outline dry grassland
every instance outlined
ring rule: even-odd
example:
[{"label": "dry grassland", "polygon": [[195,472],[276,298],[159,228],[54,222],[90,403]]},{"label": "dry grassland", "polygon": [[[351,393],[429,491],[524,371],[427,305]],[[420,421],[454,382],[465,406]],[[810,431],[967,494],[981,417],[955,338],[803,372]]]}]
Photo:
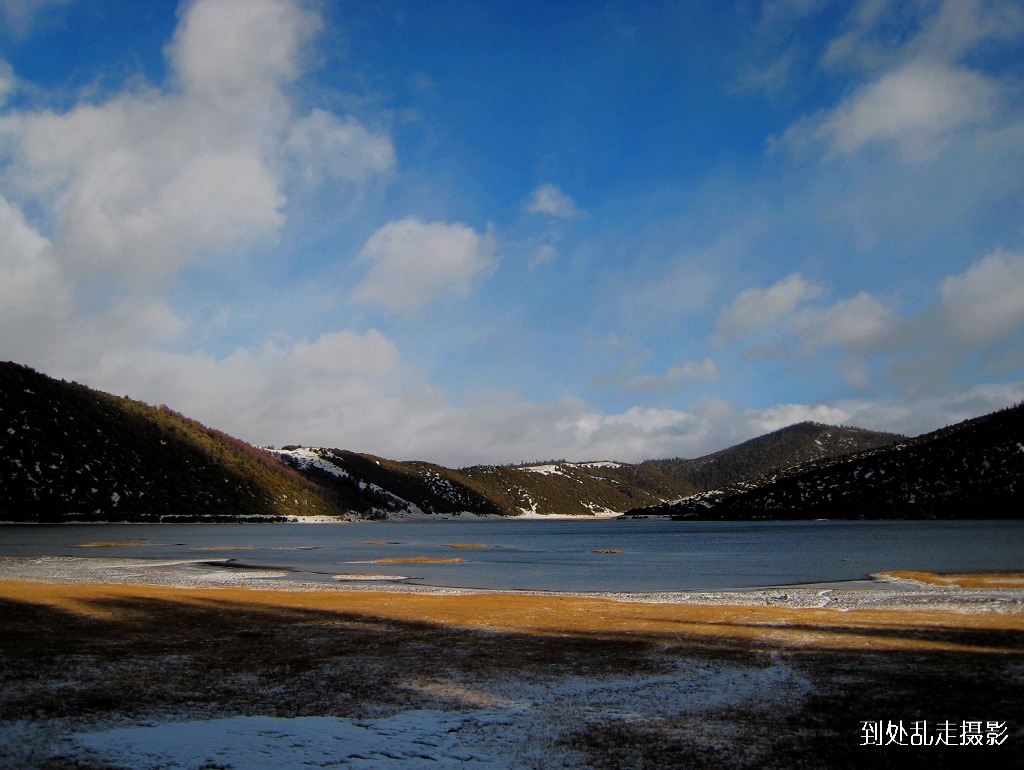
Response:
[{"label": "dry grassland", "polygon": [[946,587],[952,587],[984,589],[1017,589],[1024,588],[1024,574],[938,574],[926,572],[902,571],[882,573],[883,575],[905,580],[910,580],[921,583]]},{"label": "dry grassland", "polygon": [[446,547],[457,549],[491,549],[497,546],[482,544],[472,544],[452,543],[450,544],[446,544]]},{"label": "dry grassland", "polygon": [[[930,610],[841,610],[631,603],[595,598],[494,593],[461,595],[373,592],[254,591],[241,588],[189,589],[141,585],[64,584],[0,581],[0,598],[57,608],[85,616],[119,620],[116,608],[136,600],[164,602],[199,608],[237,607],[264,613],[299,611],[356,614],[387,621],[423,622],[476,631],[553,636],[583,635],[588,638],[707,645],[802,650],[813,649],[935,651],[982,653],[1024,653],[1024,615],[995,613],[964,614]],[[379,559],[380,563],[458,562],[463,560]]]},{"label": "dry grassland", "polygon": [[[1024,758],[1020,688],[1024,675],[1024,616],[1014,613],[959,613],[925,610],[839,610],[626,603],[606,599],[515,594],[448,595],[368,591],[289,591],[0,581],[0,691],[0,720],[70,721],[148,718],[151,714],[375,717],[409,709],[466,709],[531,688],[558,690],[565,682],[666,681],[679,694],[699,685],[694,702],[624,701],[625,712],[589,712],[582,700],[572,709],[556,697],[550,722],[557,736],[535,750],[559,764],[525,763],[516,767],[661,768],[807,768],[951,766],[969,757],[991,767],[1012,767]],[[1006,720],[1012,731],[1006,746],[977,749],[899,748],[859,747],[862,721],[877,720]],[[778,688],[755,688],[742,697],[718,697],[714,682],[733,688],[747,678],[779,683]],[[101,770],[61,758],[37,767]]]},{"label": "dry grassland", "polygon": [[81,543],[78,547],[89,548],[114,547],[122,547],[145,546],[150,544],[147,540],[138,540],[136,541],[110,541],[108,542],[100,541]]}]

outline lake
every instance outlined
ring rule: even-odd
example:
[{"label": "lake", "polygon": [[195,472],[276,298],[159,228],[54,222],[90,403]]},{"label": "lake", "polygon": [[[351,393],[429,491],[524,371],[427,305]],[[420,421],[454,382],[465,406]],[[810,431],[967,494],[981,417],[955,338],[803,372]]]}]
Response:
[{"label": "lake", "polygon": [[[939,521],[681,522],[650,520],[578,521],[574,520],[454,520],[336,524],[188,524],[0,525],[0,555],[152,558],[163,560],[232,560],[232,565],[271,567],[290,570],[289,579],[331,581],[336,574],[386,575],[419,585],[512,590],[637,592],[742,588],[865,580],[870,573],[893,570],[945,572],[1024,572],[1024,521]],[[380,559],[463,559],[456,563],[384,562]],[[113,547],[83,547],[84,542],[146,542]],[[486,548],[452,548],[453,544],[490,546]]]}]

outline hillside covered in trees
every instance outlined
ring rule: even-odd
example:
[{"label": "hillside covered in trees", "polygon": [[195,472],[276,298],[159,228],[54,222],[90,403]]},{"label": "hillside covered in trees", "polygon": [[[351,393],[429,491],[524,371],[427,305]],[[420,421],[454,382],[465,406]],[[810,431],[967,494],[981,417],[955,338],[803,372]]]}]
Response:
[{"label": "hillside covered in trees", "polygon": [[803,422],[696,460],[655,460],[633,465],[610,460],[474,466],[455,470],[425,462],[395,461],[347,450],[288,446],[278,449],[257,448],[170,410],[48,377],[14,363],[0,363],[0,521],[277,521],[308,519],[486,516],[610,516],[626,512],[687,518],[737,518],[960,516],[1012,515],[1024,459],[1021,407],[896,444],[896,435]]},{"label": "hillside covered in trees", "polygon": [[880,448],[817,461],[717,488],[675,502],[630,511],[630,515],[667,515],[680,519],[886,518],[1017,518],[1021,516],[1020,498],[1024,488],[1024,405],[1019,405]]},{"label": "hillside covered in trees", "polygon": [[0,518],[10,521],[120,520],[151,521],[233,520],[243,517],[274,519],[298,515],[342,516],[347,511],[335,495],[256,448],[167,409],[103,393],[78,384],[55,380],[16,364],[0,362]]},{"label": "hillside covered in trees", "polygon": [[891,445],[905,437],[898,434],[873,431],[852,427],[833,426],[815,422],[801,422],[752,439],[727,449],[695,459],[678,458],[646,461],[642,466],[655,468],[679,480],[687,482],[702,490],[713,489],[804,463]]}]

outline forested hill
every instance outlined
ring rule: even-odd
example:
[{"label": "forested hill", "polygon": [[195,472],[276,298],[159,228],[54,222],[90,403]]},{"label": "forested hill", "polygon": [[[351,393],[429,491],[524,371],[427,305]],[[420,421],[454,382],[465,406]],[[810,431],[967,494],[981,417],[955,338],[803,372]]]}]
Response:
[{"label": "forested hill", "polygon": [[703,519],[854,518],[1020,518],[1020,500],[1024,489],[1024,405],[1020,405],[967,421],[887,447],[822,461],[711,490],[673,503],[630,511],[632,515],[670,515],[676,518]]},{"label": "forested hill", "polygon": [[638,506],[658,503],[696,492],[697,488],[669,477],[652,468],[607,461],[576,463],[559,461],[517,466],[499,465],[477,466],[455,470],[424,462],[402,462],[336,449],[287,446],[273,452],[284,461],[325,485],[333,485],[340,489],[357,490],[370,505],[364,510],[365,515],[386,517],[453,515],[464,513],[509,516],[534,515],[567,515],[584,516],[619,513]]},{"label": "forested hill", "polygon": [[[394,461],[344,450],[287,446],[279,450],[257,448],[167,409],[50,378],[18,364],[0,363],[0,521],[174,521],[283,520],[296,517],[390,518],[476,515],[611,515],[631,511],[704,518],[760,518],[1002,515],[1018,492],[1024,449],[1019,408],[885,448],[896,436],[805,422],[697,460],[666,460],[641,463],[551,461],[526,465],[476,466],[455,470],[423,462]],[[830,455],[875,446],[844,459]],[[709,492],[701,489],[725,479],[730,482]]]},{"label": "forested hill", "polygon": [[261,519],[300,515],[340,516],[346,511],[333,494],[256,448],[167,409],[103,393],[78,384],[55,380],[20,365],[0,362],[0,519],[11,521],[121,520],[147,521],[234,520],[244,516]]},{"label": "forested hill", "polygon": [[671,459],[646,461],[642,466],[655,468],[670,476],[704,490],[714,489],[808,462],[891,445],[906,437],[896,434],[872,431],[851,427],[841,427],[812,422],[802,422],[747,441],[727,449],[695,459]]}]

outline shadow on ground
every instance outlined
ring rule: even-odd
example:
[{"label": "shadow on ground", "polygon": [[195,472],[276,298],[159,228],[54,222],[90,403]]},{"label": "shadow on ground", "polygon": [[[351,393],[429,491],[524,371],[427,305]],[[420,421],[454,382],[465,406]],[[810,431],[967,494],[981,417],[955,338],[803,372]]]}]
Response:
[{"label": "shadow on ground", "polygon": [[[685,676],[685,671],[717,667],[738,676],[770,666],[785,666],[812,685],[788,698],[775,694],[680,712],[671,708],[642,718],[588,718],[563,715],[565,726],[554,745],[581,766],[599,768],[727,768],[958,767],[969,761],[1002,768],[1024,765],[1024,708],[1019,694],[1024,675],[1024,641],[1020,632],[955,628],[807,627],[808,631],[911,639],[957,646],[982,647],[1003,652],[829,650],[786,647],[769,638],[752,639],[746,630],[710,635],[680,622],[672,633],[635,636],[595,632],[546,635],[489,632],[343,612],[210,601],[189,603],[144,597],[95,599],[86,614],[24,601],[0,600],[0,692],[0,718],[9,725],[42,722],[78,727],[120,719],[213,717],[231,715],[380,717],[415,708],[462,709],[473,706],[460,693],[485,691],[497,681],[558,682],[573,678]],[[863,721],[998,721],[1007,723],[1010,732],[1003,746],[861,746]],[[38,768],[90,767],[66,757],[36,758]],[[414,688],[408,682],[460,682],[462,688]]]}]

